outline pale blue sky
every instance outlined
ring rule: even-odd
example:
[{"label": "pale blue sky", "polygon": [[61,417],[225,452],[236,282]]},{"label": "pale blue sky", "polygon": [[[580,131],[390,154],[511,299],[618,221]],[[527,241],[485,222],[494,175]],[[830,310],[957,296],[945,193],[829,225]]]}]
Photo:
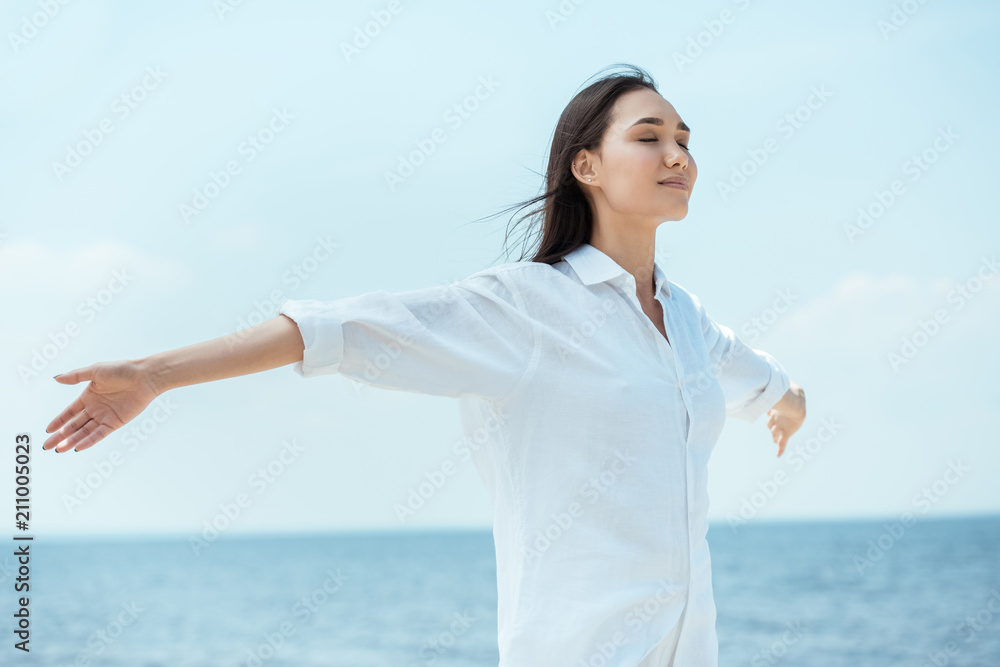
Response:
[{"label": "pale blue sky", "polygon": [[[390,3],[244,2],[221,16],[211,0],[165,3],[72,2],[45,19],[37,2],[9,2],[0,10],[0,143],[0,294],[4,311],[3,436],[8,454],[0,469],[0,496],[11,498],[11,442],[18,431],[34,435],[33,530],[50,534],[195,533],[241,492],[253,499],[229,529],[233,532],[491,525],[488,496],[472,465],[451,453],[462,433],[453,399],[374,389],[334,376],[304,380],[287,368],[168,392],[170,416],[153,409],[82,455],[41,452],[45,425],[84,389],[56,384],[51,375],[100,361],[139,357],[234,332],[277,289],[281,297],[332,299],[378,289],[401,290],[451,282],[499,261],[508,216],[468,223],[538,193],[554,122],[580,86],[607,65],[626,61],[646,68],[692,130],[691,148],[700,170],[688,217],[659,229],[657,247],[670,279],[698,294],[712,316],[779,360],[809,396],[809,417],[780,460],[764,423],[729,422],[710,462],[711,519],[723,522],[776,473],[786,482],[754,512],[752,520],[949,515],[1000,511],[996,331],[1000,322],[1000,280],[994,272],[967,301],[948,298],[1000,253],[995,207],[1000,8],[988,2],[927,3],[885,35],[878,22],[891,20],[894,3],[563,3],[573,14],[552,22],[561,3],[406,3],[362,50],[347,59],[341,47]],[[393,506],[449,459],[459,471],[402,526]],[[446,138],[413,174],[391,189],[384,175],[438,127]],[[241,169],[188,225],[179,210],[231,160]],[[947,320],[912,359],[894,371],[888,357],[941,309]],[[278,455],[288,439],[304,449],[274,483],[256,487],[248,477]],[[897,181],[897,195],[884,214],[852,241],[844,229]],[[750,152],[778,149],[728,197],[719,192]],[[20,370],[67,326],[75,333],[26,380]],[[64,502],[101,466],[115,471],[71,512]],[[285,279],[317,249],[319,238],[337,249],[297,283]],[[495,84],[458,124],[446,113],[484,81]],[[69,171],[54,165],[89,136],[96,147]],[[272,140],[257,151],[242,142],[274,122]],[[771,321],[768,310],[782,294],[791,294],[791,307]],[[704,52],[681,66],[676,55],[701,39]],[[799,467],[794,454],[811,440],[819,450]],[[779,121],[798,110],[803,120],[791,133]],[[913,499],[938,482],[934,503]],[[926,154],[934,163],[915,169],[911,157]],[[969,471],[947,473],[955,461]]]}]

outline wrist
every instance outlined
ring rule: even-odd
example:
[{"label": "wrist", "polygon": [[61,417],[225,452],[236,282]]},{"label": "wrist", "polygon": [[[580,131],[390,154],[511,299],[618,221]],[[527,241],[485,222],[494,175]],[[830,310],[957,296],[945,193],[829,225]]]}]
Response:
[{"label": "wrist", "polygon": [[773,407],[789,414],[798,414],[804,417],[805,413],[805,397],[803,389],[792,381],[789,388],[782,397]]},{"label": "wrist", "polygon": [[170,376],[169,369],[156,355],[133,360],[130,362],[145,382],[157,396],[161,395],[168,390],[174,388],[170,381]]},{"label": "wrist", "polygon": [[804,420],[806,411],[805,406],[805,395],[802,387],[791,381],[790,389],[783,399],[787,405],[787,410],[791,413],[797,416],[800,420]]}]

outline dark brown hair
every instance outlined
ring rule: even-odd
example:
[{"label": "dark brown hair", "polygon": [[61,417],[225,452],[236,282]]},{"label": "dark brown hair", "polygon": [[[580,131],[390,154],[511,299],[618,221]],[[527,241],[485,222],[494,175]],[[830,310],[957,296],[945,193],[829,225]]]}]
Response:
[{"label": "dark brown hair", "polygon": [[[582,148],[598,152],[604,135],[612,120],[611,114],[616,101],[623,93],[642,88],[647,88],[659,93],[654,79],[643,68],[619,62],[598,72],[598,79],[576,94],[563,110],[555,127],[551,143],[543,194],[513,205],[490,217],[543,202],[539,207],[521,217],[514,226],[526,219],[541,217],[541,224],[534,224],[534,239],[541,237],[531,261],[553,264],[561,259],[564,255],[590,239],[593,227],[593,211],[578,181],[571,171],[572,160]],[[524,245],[530,234],[524,233],[521,257],[516,261],[524,261]],[[600,75],[610,69],[624,67],[626,71]]]}]

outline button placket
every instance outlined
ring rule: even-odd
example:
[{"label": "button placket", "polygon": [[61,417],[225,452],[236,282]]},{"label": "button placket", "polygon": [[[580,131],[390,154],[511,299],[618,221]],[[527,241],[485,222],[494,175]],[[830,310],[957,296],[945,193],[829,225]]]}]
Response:
[{"label": "button placket", "polygon": [[625,279],[625,289],[616,285],[616,290],[630,303],[637,317],[641,319],[645,330],[651,332],[655,338],[662,360],[673,368],[685,408],[686,427],[685,434],[685,496],[687,508],[686,514],[688,521],[688,559],[690,568],[694,545],[691,538],[695,517],[695,506],[693,496],[693,471],[689,448],[693,424],[691,419],[692,405],[687,391],[679,358],[678,340],[670,325],[675,316],[671,302],[660,301],[664,316],[664,328],[669,339],[675,342],[671,345],[667,343],[643,310],[634,293],[635,289],[634,280]]},{"label": "button placket", "polygon": [[[631,305],[634,312],[641,322],[638,326],[643,330],[651,332],[654,336],[655,344],[662,360],[672,367],[679,384],[680,378],[676,361],[676,355],[672,345],[666,341],[642,309],[641,305],[635,295],[635,281],[629,276],[614,282],[624,282],[625,288],[617,284],[613,285],[616,291]],[[664,326],[669,340],[674,340],[673,334],[670,330],[666,315],[666,308],[664,308]]]},{"label": "button placket", "polygon": [[672,302],[661,303],[664,313],[664,326],[669,337],[675,342],[674,357],[674,367],[677,374],[680,391],[685,408],[687,424],[685,435],[685,494],[687,509],[687,532],[689,579],[692,577],[691,570],[695,545],[692,535],[695,525],[695,505],[693,496],[694,486],[694,474],[690,451],[690,445],[693,423],[691,416],[692,412],[692,405],[686,388],[688,383],[683,380],[683,371],[679,358],[679,349],[676,348],[678,340],[670,328],[669,322],[674,319],[675,314],[672,307]]}]

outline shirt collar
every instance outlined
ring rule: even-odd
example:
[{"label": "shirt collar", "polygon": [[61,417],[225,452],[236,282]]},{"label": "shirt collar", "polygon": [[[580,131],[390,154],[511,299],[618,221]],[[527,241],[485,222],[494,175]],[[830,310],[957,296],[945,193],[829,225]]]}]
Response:
[{"label": "shirt collar", "polygon": [[[629,273],[609,256],[594,246],[585,242],[565,255],[563,259],[567,261],[586,286],[610,280]],[[654,255],[654,297],[662,290],[668,299],[671,297],[669,286],[664,272]]]}]

